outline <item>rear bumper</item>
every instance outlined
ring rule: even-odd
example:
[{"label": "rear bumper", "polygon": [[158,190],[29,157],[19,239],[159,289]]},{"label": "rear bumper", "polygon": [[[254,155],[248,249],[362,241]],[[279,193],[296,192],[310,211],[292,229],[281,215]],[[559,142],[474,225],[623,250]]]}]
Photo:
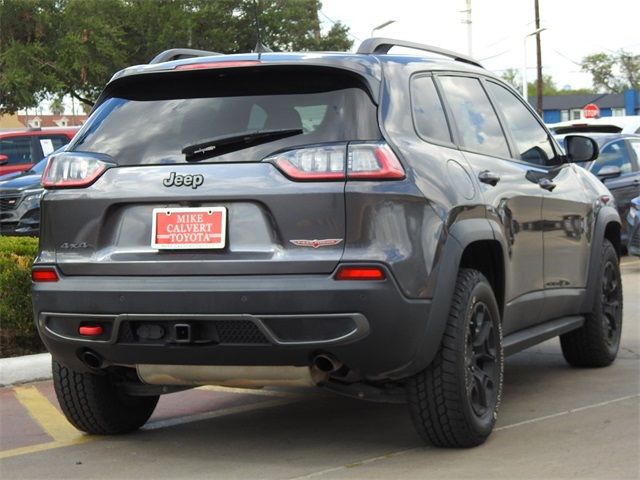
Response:
[{"label": "rear bumper", "polygon": [[[331,354],[344,363],[357,378],[369,380],[400,379],[415,371],[414,360],[425,339],[431,301],[406,298],[388,271],[384,281],[335,281],[331,275],[215,276],[116,277],[62,276],[58,282],[33,284],[34,311],[40,335],[55,359],[81,372],[85,367],[78,356],[89,348],[102,357],[106,365],[166,364],[171,365],[278,365],[307,366],[318,352]],[[92,339],[79,337],[77,325],[98,323],[104,327],[104,335]],[[141,325],[160,325],[166,334],[162,340],[141,338],[137,334]],[[193,326],[194,336],[187,342],[178,342],[175,337],[175,324],[187,324]]]}]

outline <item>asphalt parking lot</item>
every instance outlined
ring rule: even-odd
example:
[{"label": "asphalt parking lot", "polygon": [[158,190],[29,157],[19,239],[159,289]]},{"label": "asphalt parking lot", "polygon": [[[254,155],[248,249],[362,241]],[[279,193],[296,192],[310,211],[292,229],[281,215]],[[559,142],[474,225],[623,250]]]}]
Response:
[{"label": "asphalt parking lot", "polygon": [[556,339],[507,359],[504,395],[497,428],[487,444],[471,450],[444,450],[425,447],[415,433],[405,406],[367,403],[312,391],[249,391],[208,387],[164,396],[150,422],[138,433],[117,437],[95,437],[83,435],[69,425],[59,411],[51,381],[0,389],[0,476],[5,479],[32,478],[239,478],[291,479],[314,478],[477,478],[569,478],[636,479],[640,477],[640,260],[627,257],[622,262],[625,304],[622,348],[614,365],[605,369],[572,369],[564,362]]}]

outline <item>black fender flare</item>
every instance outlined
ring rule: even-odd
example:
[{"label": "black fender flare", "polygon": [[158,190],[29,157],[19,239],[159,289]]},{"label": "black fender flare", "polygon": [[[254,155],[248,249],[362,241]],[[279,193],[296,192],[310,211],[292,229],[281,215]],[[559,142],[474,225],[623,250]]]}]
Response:
[{"label": "black fender flare", "polygon": [[586,313],[592,310],[595,297],[599,284],[599,278],[600,258],[606,229],[609,224],[614,223],[620,226],[621,222],[618,211],[613,206],[602,206],[598,212],[592,234],[592,242],[589,262],[586,292],[585,298],[581,307],[581,312]]},{"label": "black fender flare", "polygon": [[425,335],[421,345],[411,365],[409,375],[422,371],[433,359],[439,348],[446,327],[455,288],[460,265],[465,248],[473,242],[484,240],[499,241],[503,252],[503,263],[507,256],[506,241],[499,226],[486,218],[462,219],[453,224],[449,229],[437,262],[437,269],[432,273],[436,275],[435,287],[428,319],[426,323]]}]

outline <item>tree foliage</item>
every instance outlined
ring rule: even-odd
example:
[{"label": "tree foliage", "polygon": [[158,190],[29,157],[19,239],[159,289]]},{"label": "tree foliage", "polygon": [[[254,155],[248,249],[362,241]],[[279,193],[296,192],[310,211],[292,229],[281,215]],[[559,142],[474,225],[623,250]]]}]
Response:
[{"label": "tree foliage", "polygon": [[113,73],[129,65],[146,63],[158,53],[169,48],[184,47],[229,53],[250,52],[257,43],[256,14],[261,27],[262,42],[275,51],[348,50],[352,44],[345,26],[337,22],[328,32],[321,32],[318,14],[321,4],[318,0],[5,0],[0,0],[0,112],[12,113],[19,109],[34,107],[47,97],[69,95],[90,106]]},{"label": "tree foliage", "polygon": [[640,54],[634,54],[621,50],[615,53],[609,54],[602,52],[589,55],[583,58],[581,65],[582,71],[591,74],[594,88],[599,91],[618,93],[630,88],[636,89],[640,89]]},{"label": "tree foliage", "polygon": [[[566,89],[558,88],[551,75],[543,74],[543,90],[542,94],[545,96],[566,95],[574,94],[593,93],[588,89]],[[502,73],[501,78],[519,92],[522,90],[522,83],[520,71],[513,68],[508,68]],[[527,82],[527,93],[529,97],[536,97],[537,81],[533,81]]]}]

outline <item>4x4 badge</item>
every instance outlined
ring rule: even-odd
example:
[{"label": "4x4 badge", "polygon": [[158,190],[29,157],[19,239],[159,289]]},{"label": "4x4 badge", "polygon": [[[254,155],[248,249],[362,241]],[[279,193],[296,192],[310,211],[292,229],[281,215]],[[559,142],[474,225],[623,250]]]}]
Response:
[{"label": "4x4 badge", "polygon": [[175,172],[171,172],[168,178],[163,179],[162,183],[166,187],[170,187],[174,186],[178,187],[183,186],[189,186],[194,189],[196,189],[204,183],[204,176],[200,174],[192,175],[180,175]]},{"label": "4x4 badge", "polygon": [[297,246],[317,248],[327,246],[332,246],[337,245],[342,242],[343,239],[324,239],[320,240],[316,239],[313,240],[300,239],[296,240],[290,240],[291,243]]}]

